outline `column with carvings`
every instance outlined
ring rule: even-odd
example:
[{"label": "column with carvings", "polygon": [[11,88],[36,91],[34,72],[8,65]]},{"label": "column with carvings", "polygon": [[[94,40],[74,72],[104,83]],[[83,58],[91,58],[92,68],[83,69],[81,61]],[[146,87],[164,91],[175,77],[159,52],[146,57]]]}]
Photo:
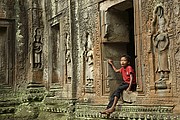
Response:
[{"label": "column with carvings", "polygon": [[41,109],[45,106],[44,105],[42,102],[45,96],[45,87],[43,84],[43,62],[42,60],[43,52],[42,25],[41,17],[42,11],[40,7],[41,2],[39,1],[41,0],[29,0],[27,1],[28,25],[28,52],[27,69],[27,83],[28,83],[25,96],[23,96],[23,102],[18,108],[16,112],[16,117],[19,118],[23,117],[24,119],[28,118],[29,119],[35,119],[39,116],[40,110]]},{"label": "column with carvings", "polygon": [[[30,90],[33,88],[36,92],[40,93],[44,90],[41,91],[41,89],[44,89],[43,80],[43,46],[42,31],[41,16],[42,12],[40,6],[40,1],[38,0],[32,0],[28,2],[28,17],[29,21],[28,21],[29,39],[29,60],[28,83],[29,81],[28,89]],[[36,98],[40,101],[43,97],[44,96],[40,95],[39,98]]]},{"label": "column with carvings", "polygon": [[[30,106],[25,105],[24,110],[25,111],[31,110],[32,111],[31,115],[27,115],[29,116],[32,116],[33,118],[38,117],[39,110],[41,109],[42,103],[41,103],[44,98],[45,94],[45,88],[43,84],[43,64],[42,60],[43,52],[42,53],[43,47],[42,30],[41,17],[41,12],[42,14],[40,7],[41,2],[38,0],[29,0],[28,3],[27,14],[28,12],[28,37],[29,35],[28,44],[28,67],[28,73],[27,78],[28,82],[27,91],[27,98],[25,98],[25,103],[23,104],[27,104]],[[28,112],[25,113],[28,114]]]}]

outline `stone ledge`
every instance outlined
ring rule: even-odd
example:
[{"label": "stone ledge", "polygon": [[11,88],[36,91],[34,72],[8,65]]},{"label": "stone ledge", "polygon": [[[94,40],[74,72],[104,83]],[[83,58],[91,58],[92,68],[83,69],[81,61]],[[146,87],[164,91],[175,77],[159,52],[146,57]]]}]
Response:
[{"label": "stone ledge", "polygon": [[173,110],[174,106],[169,105],[165,106],[155,105],[141,105],[125,104],[121,104],[123,105],[119,105],[116,107],[116,111],[109,116],[100,114],[99,112],[103,110],[106,107],[104,106],[83,105],[77,105],[75,113],[76,118],[92,118],[115,119],[140,119],[138,120],[151,119],[156,120],[160,119],[164,118],[162,119],[174,120],[174,119],[175,118],[179,118],[175,120],[178,120],[180,117],[180,115],[173,113]]}]

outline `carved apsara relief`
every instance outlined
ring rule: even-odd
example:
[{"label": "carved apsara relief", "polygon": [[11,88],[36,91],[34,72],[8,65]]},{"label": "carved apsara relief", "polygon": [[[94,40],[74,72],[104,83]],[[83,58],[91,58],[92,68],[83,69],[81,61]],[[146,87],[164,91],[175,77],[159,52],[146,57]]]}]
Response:
[{"label": "carved apsara relief", "polygon": [[166,21],[164,11],[164,9],[162,5],[157,5],[154,10],[153,14],[152,27],[152,39],[155,50],[154,53],[155,59],[155,63],[154,63],[156,67],[156,76],[159,76],[155,78],[155,87],[158,89],[167,89],[167,85],[166,83],[169,79],[169,72],[170,74],[169,65],[169,56],[168,58],[169,50],[169,37],[167,31],[166,25]]},{"label": "carved apsara relief", "polygon": [[84,54],[85,60],[84,58],[85,62],[84,60],[85,64],[85,72],[84,70],[85,74],[85,88],[86,92],[93,92],[94,84],[93,86],[94,82],[94,69],[93,64],[94,64],[93,60],[94,62],[93,50],[92,41],[90,37],[90,34],[88,33],[86,33],[86,40],[84,48],[85,52],[84,50]]},{"label": "carved apsara relief", "polygon": [[66,70],[67,80],[66,79],[67,83],[69,83],[71,82],[72,72],[72,66],[71,55],[71,51],[70,47],[71,49],[70,41],[70,37],[68,33],[66,33],[66,39],[65,37],[66,41],[65,44],[66,48],[65,55],[66,66]]},{"label": "carved apsara relief", "polygon": [[6,17],[6,13],[3,9],[1,3],[0,4],[0,18],[5,18]]},{"label": "carved apsara relief", "polygon": [[[102,82],[102,77],[99,71],[101,70],[101,65],[100,67],[101,61],[101,57],[100,59],[101,53],[99,34],[99,21],[98,4],[95,5],[91,7],[88,7],[82,11],[80,11],[81,13],[79,14],[81,19],[83,19],[80,21],[81,27],[79,28],[80,30],[80,35],[81,39],[80,43],[82,60],[82,76],[82,87],[83,85],[82,93],[84,94],[88,93],[92,94],[92,93],[98,96],[101,96],[102,88],[101,90]],[[79,2],[80,8],[84,8],[83,1],[81,1]],[[92,66],[96,66],[95,68]],[[90,40],[90,44],[89,42]],[[95,89],[96,87],[96,91]]]},{"label": "carved apsara relief", "polygon": [[36,28],[35,31],[34,35],[33,48],[33,68],[41,69],[42,67],[42,42],[41,29],[40,28]]}]

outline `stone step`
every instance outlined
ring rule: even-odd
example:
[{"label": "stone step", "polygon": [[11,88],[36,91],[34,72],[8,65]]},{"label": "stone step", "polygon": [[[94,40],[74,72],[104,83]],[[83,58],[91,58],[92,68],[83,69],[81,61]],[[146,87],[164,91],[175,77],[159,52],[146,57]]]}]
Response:
[{"label": "stone step", "polygon": [[13,91],[12,87],[6,84],[0,84],[0,94],[12,93]]},{"label": "stone step", "polygon": [[9,89],[10,88],[11,90],[11,87],[7,84],[0,84],[0,90],[1,88],[5,88]]},{"label": "stone step", "polygon": [[19,105],[21,103],[17,100],[9,100],[11,101],[7,100],[3,100],[5,101],[0,100],[0,107],[7,107]]},{"label": "stone step", "polygon": [[16,109],[16,106],[20,104],[20,100],[18,99],[16,94],[14,92],[11,86],[10,86],[6,84],[0,84],[0,115],[7,114],[14,114]]},{"label": "stone step", "polygon": [[4,114],[15,113],[15,107],[0,107],[0,114]]},{"label": "stone step", "polygon": [[10,89],[0,89],[1,93],[0,91],[0,95],[5,94],[11,93],[10,94],[14,92]]},{"label": "stone step", "polygon": [[0,84],[0,102],[2,100],[6,100],[8,98],[12,96],[14,96],[13,90],[12,87],[8,86],[10,85],[4,84]]}]

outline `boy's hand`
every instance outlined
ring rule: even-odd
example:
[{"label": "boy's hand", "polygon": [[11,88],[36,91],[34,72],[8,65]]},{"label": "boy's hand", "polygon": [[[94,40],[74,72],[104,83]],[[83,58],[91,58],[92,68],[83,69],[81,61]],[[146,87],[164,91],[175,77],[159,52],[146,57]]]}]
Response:
[{"label": "boy's hand", "polygon": [[129,95],[130,93],[130,89],[129,86],[126,90]]},{"label": "boy's hand", "polygon": [[114,62],[110,59],[109,58],[108,63],[112,65],[113,63],[111,62]]}]

